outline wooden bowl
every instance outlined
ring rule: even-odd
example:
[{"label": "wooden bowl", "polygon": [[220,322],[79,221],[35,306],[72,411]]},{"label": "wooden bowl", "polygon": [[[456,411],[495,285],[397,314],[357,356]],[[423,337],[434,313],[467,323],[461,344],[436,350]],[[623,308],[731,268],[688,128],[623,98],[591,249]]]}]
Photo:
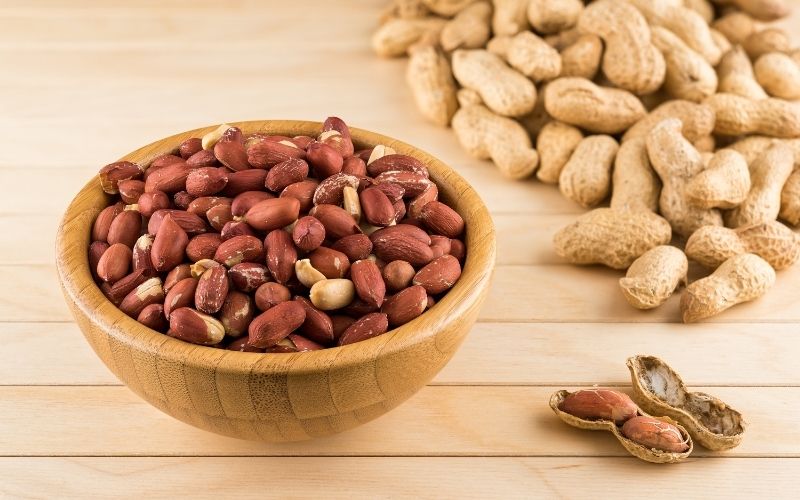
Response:
[{"label": "wooden bowl", "polygon": [[[107,300],[92,279],[88,266],[87,252],[93,219],[110,202],[95,176],[69,205],[57,234],[57,267],[64,296],[87,341],[109,369],[135,393],[170,416],[208,431],[245,439],[271,441],[293,441],[338,433],[371,420],[394,408],[428,383],[450,359],[474,323],[489,288],[495,260],[495,233],[491,217],[481,199],[465,180],[436,158],[407,144],[366,130],[350,129],[357,149],[383,143],[425,162],[440,190],[440,197],[461,214],[466,223],[466,261],[461,279],[433,308],[411,322],[378,337],[347,346],[302,353],[282,354],[244,353],[193,345],[156,332],[128,317]],[[321,123],[300,121],[255,121],[233,123],[247,133],[316,136],[321,129]],[[201,136],[217,127],[211,126],[168,137],[130,153],[122,159],[146,165],[158,155],[173,152],[184,139]]]}]

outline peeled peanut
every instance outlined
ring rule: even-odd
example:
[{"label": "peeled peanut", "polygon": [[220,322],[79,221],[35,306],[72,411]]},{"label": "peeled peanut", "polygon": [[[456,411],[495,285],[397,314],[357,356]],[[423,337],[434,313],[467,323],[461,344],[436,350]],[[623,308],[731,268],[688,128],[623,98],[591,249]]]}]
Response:
[{"label": "peeled peanut", "polygon": [[687,287],[681,298],[680,304],[683,321],[689,323],[708,318],[740,303],[753,300],[763,295],[774,283],[776,277],[773,268],[763,259],[755,254],[745,253],[731,258],[726,261],[709,276],[692,283]]},{"label": "peeled peanut", "polygon": [[750,166],[751,188],[745,200],[731,211],[726,214],[725,220],[728,227],[737,227],[761,223],[775,220],[779,214],[781,205],[781,193],[784,185],[792,172],[794,163],[794,156],[792,150],[783,143],[776,143],[768,149]]},{"label": "peeled peanut", "polygon": [[309,259],[300,259],[295,262],[295,273],[299,281],[306,287],[311,288],[315,284],[326,279],[326,276],[314,267]]},{"label": "peeled peanut", "polygon": [[686,241],[686,253],[689,258],[709,268],[717,268],[724,262],[734,256],[746,253],[751,253],[757,255],[767,261],[774,270],[781,270],[789,267],[800,259],[800,237],[789,228],[777,221],[768,221],[760,224],[745,226],[734,229],[716,226],[706,226],[699,229]]},{"label": "peeled peanut", "polygon": [[628,395],[618,391],[602,388],[580,390],[572,393],[565,397],[559,406],[560,410],[583,419],[592,420],[610,420],[619,425],[638,414],[639,408]]},{"label": "peeled peanut", "polygon": [[346,306],[352,302],[355,296],[355,289],[352,281],[348,279],[326,279],[316,283],[311,287],[310,294],[310,299],[314,306],[321,310],[326,311],[338,309]]},{"label": "peeled peanut", "polygon": [[678,248],[666,245],[660,245],[649,250],[633,262],[627,272],[625,277],[619,280],[619,284],[626,299],[631,305],[639,309],[652,309],[664,303],[674,292],[681,283],[686,283],[688,268],[688,261],[686,255]]},{"label": "peeled peanut", "polygon": [[686,194],[693,205],[703,208],[717,208],[730,209],[740,204],[746,199],[751,187],[750,175],[747,163],[741,154],[731,149],[721,149],[714,154],[709,161],[706,168],[690,180],[686,188]]},{"label": "peeled peanut", "polygon": [[595,135],[584,138],[577,146],[559,175],[559,188],[564,196],[587,208],[596,205],[605,199],[610,190],[611,170],[619,146],[613,137],[606,135]]},{"label": "peeled peanut", "polygon": [[688,450],[690,446],[686,438],[676,426],[664,421],[650,417],[642,416],[636,416],[626,421],[622,427],[622,434],[627,438],[645,447],[669,452],[678,453],[684,452]]}]

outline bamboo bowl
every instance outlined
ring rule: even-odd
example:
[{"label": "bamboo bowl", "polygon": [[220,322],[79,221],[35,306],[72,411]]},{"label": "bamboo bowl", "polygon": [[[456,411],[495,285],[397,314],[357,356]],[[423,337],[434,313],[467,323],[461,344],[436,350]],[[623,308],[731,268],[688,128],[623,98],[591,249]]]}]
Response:
[{"label": "bamboo bowl", "polygon": [[[58,272],[64,296],[85,338],[108,368],[135,393],[162,411],[187,423],[215,433],[244,439],[270,441],[296,441],[338,433],[370,421],[397,406],[427,384],[451,358],[471,328],[488,291],[495,261],[495,235],[493,223],[483,202],[466,181],[445,164],[425,152],[391,138],[363,130],[350,129],[357,149],[384,143],[427,164],[432,179],[440,186],[440,197],[465,218],[467,256],[461,279],[434,307],[416,319],[381,336],[355,344],[311,352],[284,354],[245,353],[192,345],[156,332],[128,317],[107,300],[93,281],[88,266],[87,252],[93,219],[109,201],[96,176],[81,190],[69,206],[58,231],[56,247]],[[300,121],[254,121],[233,123],[247,133],[315,136],[321,129],[321,123]],[[123,159],[146,165],[156,156],[174,151],[185,138],[199,137],[217,127],[212,126],[167,137],[126,155]]]}]

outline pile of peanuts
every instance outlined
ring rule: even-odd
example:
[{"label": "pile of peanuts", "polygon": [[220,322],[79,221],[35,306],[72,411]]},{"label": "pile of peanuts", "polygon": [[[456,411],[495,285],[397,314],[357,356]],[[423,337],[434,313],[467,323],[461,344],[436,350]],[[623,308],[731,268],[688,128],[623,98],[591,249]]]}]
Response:
[{"label": "pile of peanuts", "polygon": [[121,160],[100,169],[101,188],[113,197],[110,205],[101,211],[94,222],[88,254],[90,268],[103,293],[126,314],[154,330],[191,343],[250,352],[300,352],[345,345],[376,337],[423,314],[458,281],[465,256],[463,217],[438,199],[438,189],[422,162],[382,144],[355,152],[349,128],[340,118],[329,117],[317,137],[244,134],[239,128],[224,125],[200,138],[190,138],[145,166]]},{"label": "pile of peanuts", "polygon": [[680,304],[683,322],[700,321],[735,305],[762,296],[776,281],[775,271],[789,267],[800,258],[800,239],[787,225],[800,225],[800,84],[800,52],[783,29],[765,24],[789,15],[787,0],[394,0],[372,39],[373,50],[382,57],[408,56],[407,82],[421,113],[434,124],[452,127],[460,143],[472,157],[491,160],[502,174],[514,180],[534,176],[543,183],[558,185],[563,196],[590,211],[554,236],[556,252],[572,264],[601,264],[628,272],[618,283],[630,305],[644,310],[660,306],[687,280],[688,259],[697,262],[711,273],[687,285]]}]

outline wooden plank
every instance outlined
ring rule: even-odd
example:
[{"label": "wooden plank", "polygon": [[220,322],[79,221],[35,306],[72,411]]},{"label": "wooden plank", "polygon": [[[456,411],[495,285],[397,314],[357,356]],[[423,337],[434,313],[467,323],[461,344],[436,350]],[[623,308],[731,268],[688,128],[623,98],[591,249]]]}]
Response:
[{"label": "wooden plank", "polygon": [[[190,4],[176,4],[146,9],[132,7],[71,9],[66,6],[52,7],[46,11],[33,8],[3,9],[0,13],[0,21],[10,29],[0,37],[0,45],[39,48],[52,46],[63,49],[64,45],[85,48],[185,46],[197,48],[222,43],[229,45],[239,44],[243,47],[255,47],[279,44],[291,36],[292,32],[309,22],[309,13],[316,13],[311,18],[335,15],[347,18],[346,25],[366,28],[374,26],[382,5],[374,0],[370,6],[359,0],[340,1],[330,7],[311,0],[302,0],[282,9],[256,2],[227,4],[222,8],[195,8]],[[344,36],[330,37],[331,30],[312,30],[299,40],[298,45],[309,47],[313,45],[357,50],[363,43],[361,29],[350,30],[334,25],[334,31]]]},{"label": "wooden plank", "polygon": [[[597,325],[546,323],[533,325],[518,323],[478,323],[452,360],[434,380],[433,385],[539,385],[566,386],[598,384],[603,385],[623,385],[629,383],[629,376],[624,364],[626,358],[637,353],[657,355],[672,364],[690,386],[800,386],[800,370],[795,355],[800,349],[800,337],[796,336],[797,326],[792,324],[753,324],[709,325],[701,331],[689,332],[680,324],[604,324],[609,333],[599,332]],[[94,354],[74,323],[4,323],[1,334],[3,347],[0,351],[0,385],[120,385],[119,381],[111,374]]]},{"label": "wooden plank", "polygon": [[[428,386],[395,410],[350,432],[319,440],[273,445],[244,441],[215,435],[186,425],[153,408],[124,387],[7,387],[0,388],[0,420],[5,428],[15,431],[0,433],[0,456],[140,456],[315,455],[372,455],[599,456],[626,456],[626,452],[610,433],[581,431],[562,423],[546,405],[550,394],[561,387],[510,387]],[[769,456],[800,457],[800,429],[794,424],[800,408],[800,388],[743,388],[719,387],[710,389],[698,388],[721,398],[742,412],[749,422],[746,437],[738,448],[719,455],[743,457]],[[699,447],[695,453],[701,457],[715,454]]]},{"label": "wooden plank", "polygon": [[[549,264],[561,262],[552,249],[552,236],[560,228],[574,220],[575,216],[570,214],[559,215],[498,214],[493,218],[497,229],[498,264],[518,265],[523,264]],[[19,214],[0,214],[0,234],[10,235],[0,241],[0,264],[11,265],[38,264],[49,264],[55,261],[54,252],[56,230],[59,223],[59,215]]]},{"label": "wooden plank", "polygon": [[796,478],[800,471],[800,461],[775,459],[692,459],[681,465],[656,466],[631,458],[585,458],[563,457],[529,458],[418,457],[320,458],[287,457],[275,458],[253,457],[172,458],[168,457],[93,457],[85,458],[0,458],[0,496],[82,499],[89,497],[142,498],[184,497],[218,499],[222,490],[227,498],[587,498],[601,494],[609,498],[627,498],[645,491],[648,499],[673,499],[682,492],[691,497],[712,499],[755,498],[767,493],[773,498],[790,497],[796,489]]},{"label": "wooden plank", "polygon": [[[672,296],[662,307],[648,311],[636,310],[627,303],[618,288],[617,282],[622,272],[596,267],[579,267],[567,265],[547,265],[543,266],[497,266],[493,287],[478,319],[483,322],[636,323],[680,322],[679,295]],[[14,322],[72,321],[58,287],[54,265],[6,266],[0,265],[0,283],[15,283],[14,287],[0,288],[0,321]],[[800,265],[780,273],[776,284],[763,298],[731,308],[706,322],[685,326],[685,332],[701,332],[710,323],[751,323],[755,322],[796,323],[800,320],[800,296],[795,292],[800,279]]]}]

